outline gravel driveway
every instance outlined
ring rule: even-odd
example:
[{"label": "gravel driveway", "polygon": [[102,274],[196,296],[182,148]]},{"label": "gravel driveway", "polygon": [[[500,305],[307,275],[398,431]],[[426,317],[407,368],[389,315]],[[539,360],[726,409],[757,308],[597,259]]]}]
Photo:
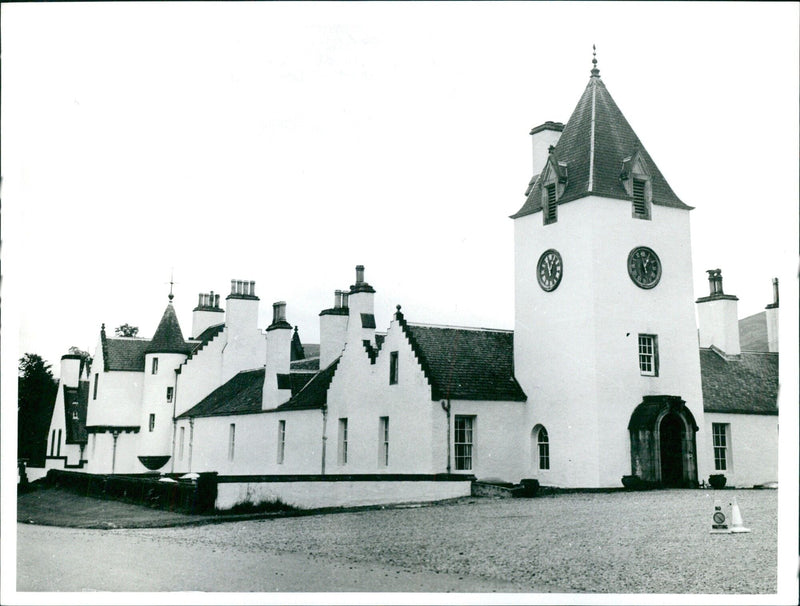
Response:
[{"label": "gravel driveway", "polygon": [[[220,576],[223,584],[212,586],[222,591],[265,591],[247,584],[240,575],[227,575],[213,554],[222,554],[232,570],[280,555],[297,565],[298,590],[303,590],[302,578],[315,579],[315,565],[323,572],[327,591],[354,590],[329,567],[334,564],[357,573],[371,567],[374,576],[362,576],[361,591],[477,591],[659,593],[775,593],[777,581],[777,491],[735,490],[669,490],[633,493],[581,493],[515,500],[471,499],[436,506],[264,520],[182,528],[97,531],[75,531],[151,545],[169,545],[173,563],[177,554],[185,554],[189,566]],[[725,508],[736,495],[749,534],[710,535],[714,498],[720,498]],[[407,585],[383,585],[380,580],[391,572],[409,575]],[[162,568],[149,561],[151,571]],[[153,589],[162,587],[152,577]],[[437,574],[445,583],[434,583]]]}]

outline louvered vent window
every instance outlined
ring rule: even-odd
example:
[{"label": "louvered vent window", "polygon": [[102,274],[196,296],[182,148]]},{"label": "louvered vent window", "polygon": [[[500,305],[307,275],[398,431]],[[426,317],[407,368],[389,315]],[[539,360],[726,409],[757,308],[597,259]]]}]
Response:
[{"label": "louvered vent window", "polygon": [[632,185],[633,199],[633,204],[634,216],[642,218],[649,218],[646,196],[646,182],[642,180],[634,179]]},{"label": "louvered vent window", "polygon": [[546,191],[547,197],[544,220],[545,224],[555,223],[557,220],[556,185],[555,183],[546,186]]}]

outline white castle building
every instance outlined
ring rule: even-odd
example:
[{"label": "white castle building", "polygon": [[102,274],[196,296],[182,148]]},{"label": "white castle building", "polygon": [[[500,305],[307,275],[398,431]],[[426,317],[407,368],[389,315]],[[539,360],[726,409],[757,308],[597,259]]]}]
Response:
[{"label": "white castle building", "polygon": [[778,435],[777,279],[772,302],[763,313],[738,321],[736,296],[723,293],[721,271],[709,271],[710,293],[694,301],[689,222],[691,208],[677,197],[611,97],[596,67],[567,124],[547,122],[532,130],[534,169],[523,206],[512,217],[515,224],[515,325],[513,331],[422,325],[407,319],[399,307],[385,333],[376,332],[372,288],[358,265],[354,285],[335,292],[333,307],[320,311],[320,345],[303,345],[288,319],[285,302],[273,303],[273,322],[262,330],[257,323],[259,302],[253,282],[233,280],[222,310],[218,293],[200,294],[189,336],[184,338],[171,298],[152,339],[108,337],[102,328],[90,370],[75,356],[64,356],[48,446],[48,467],[66,467],[99,474],[218,472],[220,481],[236,487],[226,502],[277,493],[290,502],[297,491],[313,494],[320,481],[341,481],[364,502],[437,498],[462,494],[472,478],[517,482],[527,477],[557,487],[616,487],[627,474],[667,486],[693,486],[720,472],[736,487],[777,481]]}]

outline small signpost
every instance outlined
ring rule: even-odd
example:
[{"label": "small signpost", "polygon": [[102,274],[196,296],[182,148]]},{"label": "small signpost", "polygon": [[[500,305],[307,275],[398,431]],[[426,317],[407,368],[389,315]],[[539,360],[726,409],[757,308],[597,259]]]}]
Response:
[{"label": "small signpost", "polygon": [[721,504],[719,499],[715,499],[714,506],[714,512],[712,518],[712,528],[710,532],[712,534],[729,534],[730,532],[727,523],[726,517],[722,510]]}]

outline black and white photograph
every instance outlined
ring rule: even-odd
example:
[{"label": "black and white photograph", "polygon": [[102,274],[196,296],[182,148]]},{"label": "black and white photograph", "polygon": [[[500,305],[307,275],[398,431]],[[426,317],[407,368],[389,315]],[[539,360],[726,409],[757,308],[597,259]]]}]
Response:
[{"label": "black and white photograph", "polygon": [[798,600],[798,322],[800,7],[797,3],[492,2],[3,2],[2,7],[2,267],[2,603],[7,604],[449,604],[796,604]]}]

